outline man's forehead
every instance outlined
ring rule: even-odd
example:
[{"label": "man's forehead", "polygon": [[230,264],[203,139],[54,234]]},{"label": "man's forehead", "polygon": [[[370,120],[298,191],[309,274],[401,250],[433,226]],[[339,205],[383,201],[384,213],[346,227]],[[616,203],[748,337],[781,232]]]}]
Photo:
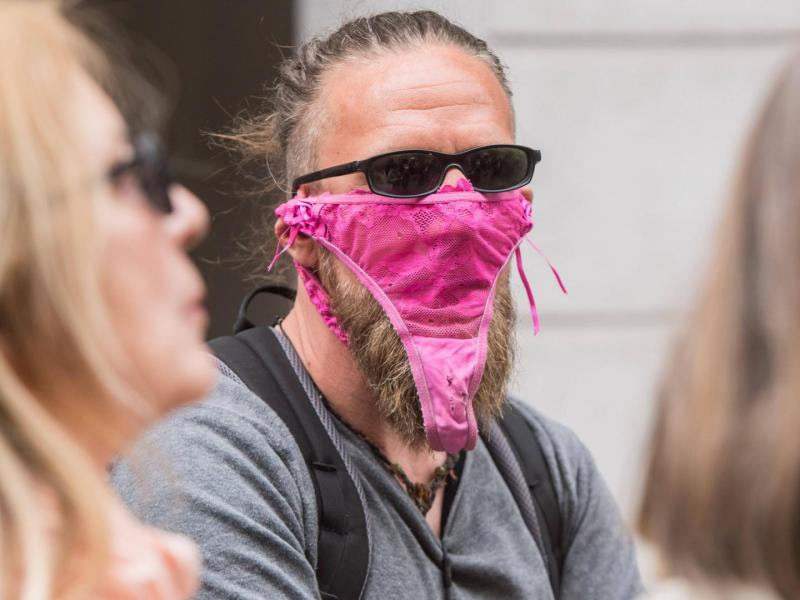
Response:
[{"label": "man's forehead", "polygon": [[351,61],[339,66],[330,73],[324,85],[327,131],[339,144],[352,142],[360,145],[362,155],[402,148],[423,147],[445,151],[455,151],[476,145],[511,141],[513,125],[509,101],[495,74],[485,62],[456,48],[435,46],[388,52],[368,60]]}]

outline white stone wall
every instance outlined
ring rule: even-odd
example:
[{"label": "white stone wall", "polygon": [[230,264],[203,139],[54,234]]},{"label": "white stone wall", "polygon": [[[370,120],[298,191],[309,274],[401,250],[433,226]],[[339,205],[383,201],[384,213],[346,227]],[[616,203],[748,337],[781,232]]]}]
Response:
[{"label": "white stone wall", "polygon": [[523,289],[518,285],[520,360],[515,386],[519,396],[576,431],[590,449],[627,517],[633,516],[654,391],[670,340],[703,270],[707,248],[745,132],[768,84],[800,34],[800,4],[793,0],[709,0],[702,2],[679,0],[462,0],[421,2],[318,0],[299,0],[299,39],[361,14],[390,9],[430,8],[438,10],[487,40],[509,66],[518,118],[518,142],[542,149],[543,161],[535,175],[534,239],[558,267],[571,293],[562,298],[545,265],[531,250],[526,253],[526,263],[542,318],[542,334],[533,337]]}]

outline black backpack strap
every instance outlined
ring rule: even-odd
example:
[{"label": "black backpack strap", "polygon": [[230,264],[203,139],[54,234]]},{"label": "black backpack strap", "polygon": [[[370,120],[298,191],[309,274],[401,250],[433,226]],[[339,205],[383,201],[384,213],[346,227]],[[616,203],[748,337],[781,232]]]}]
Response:
[{"label": "black backpack strap", "polygon": [[527,527],[536,541],[543,556],[554,597],[558,599],[560,592],[560,583],[564,557],[563,550],[563,526],[562,517],[554,487],[551,473],[547,464],[536,433],[522,414],[512,403],[508,403],[497,423],[513,453],[513,457],[519,466],[534,508],[535,516],[528,514],[526,498],[519,497],[519,485],[512,480],[513,476],[507,468],[502,468],[507,452],[502,444],[490,433],[484,440],[498,467],[519,506]]},{"label": "black backpack strap", "polygon": [[234,335],[239,333],[245,330],[254,328],[255,326],[248,317],[247,311],[254,298],[262,294],[268,294],[277,295],[289,300],[294,300],[296,296],[296,291],[290,288],[279,285],[264,285],[253,290],[245,297],[241,303],[233,329]]},{"label": "black backpack strap", "polygon": [[322,599],[354,600],[360,598],[367,576],[369,557],[366,518],[358,491],[329,435],[325,429],[274,333],[267,327],[255,327],[234,335],[211,340],[210,345],[216,356],[241,378],[244,384],[271,407],[292,433],[308,466],[316,496],[319,521],[319,536],[317,566],[317,579]]}]

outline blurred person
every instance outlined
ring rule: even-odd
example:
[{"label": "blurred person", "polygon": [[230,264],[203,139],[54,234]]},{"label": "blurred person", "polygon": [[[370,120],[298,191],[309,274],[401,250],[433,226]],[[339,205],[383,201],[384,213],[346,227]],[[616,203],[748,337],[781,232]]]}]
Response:
[{"label": "blurred person", "polygon": [[188,539],[140,525],[106,484],[106,465],[140,430],[167,411],[203,395],[213,385],[216,370],[203,341],[207,318],[203,307],[204,285],[185,252],[203,235],[208,222],[204,207],[187,190],[170,184],[152,136],[132,135],[109,93],[114,86],[108,61],[55,3],[31,0],[0,1],[0,597],[29,600],[57,598],[184,599],[198,587],[198,551]]},{"label": "blurred person", "polygon": [[658,551],[666,580],[652,596],[658,599],[794,599],[800,597],[800,434],[800,236],[800,56],[795,56],[786,66],[769,95],[745,147],[733,193],[725,209],[705,283],[687,327],[674,352],[662,386],[638,521],[641,535]]},{"label": "blurred person", "polygon": [[275,173],[294,197],[277,209],[276,236],[293,260],[299,276],[295,306],[278,327],[259,327],[211,343],[223,362],[221,384],[204,404],[180,412],[145,438],[169,459],[184,510],[165,512],[161,495],[123,464],[115,470],[115,485],[137,513],[148,521],[192,536],[200,542],[206,567],[200,598],[553,598],[633,598],[641,589],[633,551],[612,499],[589,454],[573,433],[519,402],[508,402],[506,388],[512,368],[514,310],[510,295],[509,266],[531,226],[531,180],[539,151],[515,145],[513,108],[504,66],[484,42],[434,12],[391,13],[353,20],[327,36],[310,39],[280,66],[272,110],[247,123],[234,138]]}]

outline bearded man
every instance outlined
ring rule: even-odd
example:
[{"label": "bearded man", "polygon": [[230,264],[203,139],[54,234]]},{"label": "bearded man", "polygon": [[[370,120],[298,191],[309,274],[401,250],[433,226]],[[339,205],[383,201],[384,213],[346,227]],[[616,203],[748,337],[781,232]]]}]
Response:
[{"label": "bearded man", "polygon": [[[212,343],[220,359],[221,383],[209,400],[183,411],[150,434],[143,451],[116,468],[114,482],[134,510],[146,520],[193,537],[202,547],[206,569],[199,598],[501,598],[626,599],[641,593],[633,549],[609,493],[586,450],[571,432],[505,396],[512,365],[514,312],[509,289],[509,266],[531,226],[531,179],[540,152],[515,143],[511,94],[503,65],[485,43],[434,12],[382,14],[349,22],[327,37],[311,39],[281,65],[272,112],[254,120],[239,138],[254,154],[267,157],[271,172],[279,172],[293,193],[276,211],[275,234],[298,271],[297,298],[287,317],[275,328],[261,327]],[[163,482],[141,482],[142,462],[149,472],[168,472]]]}]

